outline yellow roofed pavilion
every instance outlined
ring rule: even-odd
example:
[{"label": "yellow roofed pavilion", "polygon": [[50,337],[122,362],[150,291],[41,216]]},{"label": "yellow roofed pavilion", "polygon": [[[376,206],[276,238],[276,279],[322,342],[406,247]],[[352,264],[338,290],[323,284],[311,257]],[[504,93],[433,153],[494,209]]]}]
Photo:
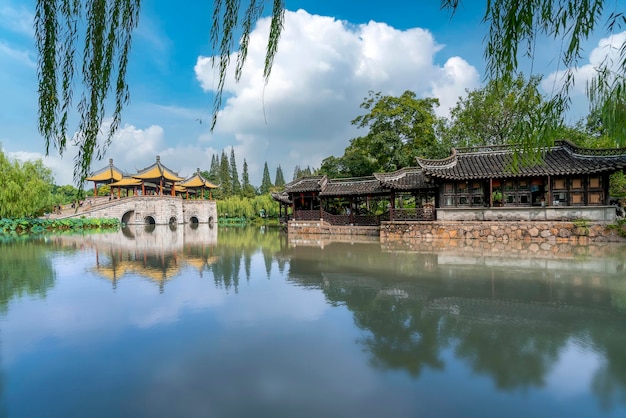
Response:
[{"label": "yellow roofed pavilion", "polygon": [[196,192],[200,190],[204,191],[206,189],[210,190],[218,187],[201,175],[199,167],[195,174],[189,178],[183,181],[180,185],[185,187],[188,190],[195,190]]},{"label": "yellow roofed pavilion", "polygon": [[109,159],[109,165],[97,171],[93,172],[91,176],[86,178],[87,181],[94,181],[94,195],[97,196],[97,184],[108,184],[119,181],[126,176],[124,172],[113,165],[113,159]]},{"label": "yellow roofed pavilion", "polygon": [[[132,175],[132,177],[142,180],[142,182],[148,181],[156,183],[159,185],[159,194],[163,195],[164,184],[168,184],[172,185],[185,179],[178,176],[178,173],[164,166],[160,161],[160,156],[157,156],[155,163],[141,170],[136,174]],[[170,189],[173,196],[175,192],[174,189]],[[145,195],[145,188],[141,190]]]}]

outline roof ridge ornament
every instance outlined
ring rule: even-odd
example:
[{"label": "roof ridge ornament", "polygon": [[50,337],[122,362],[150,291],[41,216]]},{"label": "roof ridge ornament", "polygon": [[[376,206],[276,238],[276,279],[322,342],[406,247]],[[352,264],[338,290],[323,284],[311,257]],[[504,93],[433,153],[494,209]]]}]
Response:
[{"label": "roof ridge ornament", "polygon": [[457,155],[457,150],[453,147],[451,150],[451,155],[443,159],[427,159],[419,157],[416,157],[416,160],[419,166],[424,169],[430,168],[431,169],[447,169],[456,166],[458,160]]}]

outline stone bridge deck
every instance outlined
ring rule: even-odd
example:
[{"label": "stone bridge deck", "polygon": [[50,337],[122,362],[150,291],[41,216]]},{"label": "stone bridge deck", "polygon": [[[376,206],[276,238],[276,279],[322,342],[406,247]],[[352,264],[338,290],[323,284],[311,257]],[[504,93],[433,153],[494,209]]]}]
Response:
[{"label": "stone bridge deck", "polygon": [[94,205],[85,204],[77,210],[73,209],[66,209],[60,214],[50,216],[58,219],[83,217],[88,218],[116,218],[126,225],[141,224],[152,224],[217,223],[217,209],[215,200],[187,200],[179,197],[165,196],[131,196],[102,202],[102,198],[95,201]]}]

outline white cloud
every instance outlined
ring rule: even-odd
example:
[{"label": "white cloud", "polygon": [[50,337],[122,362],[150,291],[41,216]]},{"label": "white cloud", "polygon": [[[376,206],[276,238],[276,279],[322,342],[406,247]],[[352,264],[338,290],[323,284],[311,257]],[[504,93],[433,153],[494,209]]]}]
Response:
[{"label": "white cloud", "polygon": [[[119,168],[132,172],[153,163],[156,155],[160,155],[163,163],[183,176],[191,175],[197,168],[208,169],[213,155],[234,147],[240,175],[246,158],[252,184],[259,186],[265,161],[273,178],[279,163],[288,182],[295,165],[318,167],[325,156],[342,154],[350,139],[362,134],[349,122],[364,111],[359,106],[370,90],[397,96],[410,89],[422,97],[439,97],[441,105],[437,113],[445,115],[466,89],[478,86],[479,78],[477,70],[460,57],[454,57],[441,65],[434,60],[442,47],[428,30],[420,29],[398,30],[384,23],[371,22],[356,26],[333,18],[313,15],[301,10],[286,13],[285,27],[268,85],[262,77],[269,21],[263,18],[252,33],[249,54],[241,81],[237,85],[230,76],[225,87],[226,100],[214,133],[209,133],[209,117],[207,109],[189,108],[163,104],[133,103],[126,111],[125,120],[133,123],[119,128],[103,160],[93,162],[92,169],[100,169],[111,157]],[[68,146],[62,159],[54,154],[43,161],[53,169],[58,184],[71,184],[75,150]],[[195,69],[196,77],[202,89],[211,93],[217,83],[214,71],[210,65],[210,57],[198,57]],[[153,26],[145,25],[145,34],[160,32],[148,30]],[[161,48],[168,50],[166,41]],[[154,37],[146,36],[148,43]]]},{"label": "white cloud", "polygon": [[[597,72],[596,69],[604,63],[608,64],[608,68],[617,72],[619,63],[619,49],[626,41],[626,31],[605,38],[600,39],[596,47],[590,53],[587,62],[578,67],[572,69],[575,82],[572,93],[575,95],[584,95],[586,86]],[[559,91],[563,85],[567,70],[561,70],[553,72],[543,79],[541,84],[542,88],[548,93]]]},{"label": "white cloud", "polygon": [[[384,94],[400,95],[407,90],[415,91],[419,96],[438,96],[442,104],[438,114],[446,114],[466,89],[479,86],[479,77],[476,69],[459,57],[450,58],[443,66],[435,64],[435,54],[442,49],[428,30],[416,28],[402,31],[395,29],[384,23],[370,22],[356,27],[330,17],[316,16],[300,10],[286,13],[285,24],[269,82],[266,86],[262,77],[269,20],[261,20],[251,35],[249,54],[240,83],[235,84],[229,76],[225,88],[228,97],[219,117],[215,134],[234,137],[237,142],[238,160],[254,161],[262,167],[264,159],[271,168],[281,164],[288,179],[290,169],[296,164],[318,166],[323,158],[331,154],[341,155],[351,139],[359,133],[349,123],[363,111],[358,107],[369,90],[380,91]],[[211,66],[211,57],[198,57],[195,69],[200,86],[207,92],[214,90],[217,84],[215,72]]]},{"label": "white cloud", "polygon": [[0,6],[0,26],[9,30],[23,35],[30,36],[34,36],[33,20],[34,22],[34,15],[23,6],[17,8],[7,4]]},{"label": "white cloud", "polygon": [[13,48],[5,42],[0,42],[0,62],[9,66],[15,65],[15,64],[35,69],[37,65],[30,52],[31,51],[17,49]]}]

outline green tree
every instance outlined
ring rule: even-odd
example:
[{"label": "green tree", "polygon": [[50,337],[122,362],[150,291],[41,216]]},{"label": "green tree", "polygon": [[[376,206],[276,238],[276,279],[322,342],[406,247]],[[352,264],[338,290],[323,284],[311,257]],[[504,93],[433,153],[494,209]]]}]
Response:
[{"label": "green tree", "polygon": [[235,195],[240,195],[242,192],[242,186],[240,182],[234,152],[234,148],[231,147],[230,160],[230,172],[232,183],[232,193]]},{"label": "green tree", "polygon": [[242,192],[244,197],[251,198],[256,196],[256,189],[250,184],[249,177],[248,165],[246,160],[244,159],[242,175]]},{"label": "green tree", "polygon": [[213,154],[212,158],[209,172],[207,178],[209,180],[215,184],[219,184],[220,182],[220,166],[219,157],[215,154]]},{"label": "green tree", "polygon": [[222,151],[220,162],[220,179],[221,187],[220,185],[222,199],[223,198],[232,196],[232,184],[230,163],[226,154],[223,149]]},{"label": "green tree", "polygon": [[[522,75],[514,79],[498,80],[491,80],[485,87],[468,92],[466,98],[460,98],[456,105],[451,110],[449,123],[440,132],[443,141],[457,147],[500,145],[520,142],[520,138],[533,128],[530,117],[547,120],[551,117],[551,112],[546,113],[548,101],[539,93],[538,86],[541,77],[532,77],[527,82]],[[554,122],[554,126],[560,127],[564,123],[560,115],[558,120]]]},{"label": "green tree", "polygon": [[282,187],[285,185],[285,181],[283,172],[281,167],[280,164],[279,164],[276,171],[275,180],[275,186],[278,187]]},{"label": "green tree", "polygon": [[51,208],[52,202],[52,195],[53,179],[51,170],[43,165],[42,160],[27,161],[22,164],[16,160],[10,160],[0,149],[0,218],[12,218],[30,216],[36,216]]},{"label": "green tree", "polygon": [[78,189],[71,185],[61,185],[63,186],[54,185],[52,188],[52,195],[53,204],[70,204],[78,199]]},{"label": "green tree", "polygon": [[439,100],[430,98],[418,99],[414,92],[406,91],[400,97],[388,96],[371,92],[360,106],[368,112],[352,120],[352,124],[368,130],[366,135],[351,140],[342,157],[330,157],[324,160],[319,173],[331,176],[347,177],[371,175],[375,171],[388,172],[416,164],[415,157],[438,158],[448,155],[448,149],[439,142],[435,133],[436,121],[434,110]]},{"label": "green tree", "polygon": [[261,186],[260,187],[260,193],[263,194],[269,193],[270,190],[273,186],[271,182],[269,171],[268,167],[267,162],[265,162]]}]

